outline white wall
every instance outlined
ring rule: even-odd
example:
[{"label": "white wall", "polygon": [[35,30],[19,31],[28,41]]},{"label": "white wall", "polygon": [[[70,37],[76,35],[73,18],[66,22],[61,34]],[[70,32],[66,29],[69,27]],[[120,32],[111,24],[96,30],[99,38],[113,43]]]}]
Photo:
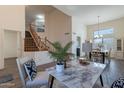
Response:
[{"label": "white wall", "polygon": [[[4,5],[6,6],[0,6],[0,69],[3,69],[4,67],[4,50],[3,52],[4,48],[4,39],[3,41],[4,37],[4,30],[6,29],[11,30],[18,31],[22,32],[22,41],[24,37],[25,27],[25,6],[21,6],[21,5],[16,6],[12,5],[14,6]],[[23,44],[23,41],[22,42]]]},{"label": "white wall", "polygon": [[[78,21],[76,17],[72,17],[72,41],[74,42],[72,48],[72,53],[76,54],[77,42],[77,36],[81,37],[81,43],[80,50],[81,48],[80,52],[82,57],[84,54],[82,51],[82,43],[84,43],[86,39],[87,34],[86,30],[86,26],[84,24],[83,26],[83,22],[82,24],[79,20]],[[74,35],[74,33],[75,33],[75,34]]]},{"label": "white wall", "polygon": [[4,58],[8,58],[17,57],[17,32],[15,31],[4,31]]},{"label": "white wall", "polygon": [[24,52],[24,55],[22,56],[26,57],[27,56],[34,59],[36,63],[37,67],[39,65],[41,65],[45,64],[50,63],[55,61],[50,57],[50,55],[48,51],[39,51],[37,52]]}]

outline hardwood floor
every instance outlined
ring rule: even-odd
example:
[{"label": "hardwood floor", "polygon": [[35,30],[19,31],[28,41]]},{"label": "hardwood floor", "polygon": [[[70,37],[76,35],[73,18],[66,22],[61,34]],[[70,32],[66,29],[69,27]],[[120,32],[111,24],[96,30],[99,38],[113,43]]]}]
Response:
[{"label": "hardwood floor", "polygon": [[108,66],[104,72],[103,74],[105,78],[106,77],[107,82],[108,80],[108,85],[111,86],[113,82],[114,81],[120,78],[121,77],[123,77],[124,79],[124,60],[119,60],[113,59],[110,64],[109,66],[108,64]]},{"label": "hardwood floor", "polygon": [[[103,80],[105,87],[110,87],[113,82],[114,81],[121,77],[124,77],[124,60],[120,60],[112,59],[110,63],[105,70],[102,75],[103,76]],[[0,76],[2,76],[8,74],[12,74],[14,79],[12,81],[2,84],[0,84],[0,87],[8,87],[6,88],[10,87],[19,88],[23,87],[21,85],[21,81],[19,76],[17,67],[15,58],[11,58],[9,59],[5,59],[5,68],[4,70],[0,70]],[[43,65],[38,67],[39,72],[40,71],[43,70],[41,71],[46,70],[44,69],[50,67],[54,65],[54,63],[49,64]],[[93,87],[102,87],[99,85],[101,85],[99,81],[99,78],[98,81],[97,81],[95,86]]]},{"label": "hardwood floor", "polygon": [[0,76],[3,76],[8,74],[12,74],[14,79],[15,80],[13,80],[8,83],[3,84],[5,85],[0,85],[0,87],[21,87],[21,82],[19,76],[17,67],[16,63],[16,59],[15,61],[16,58],[11,58],[9,59],[5,59],[5,68],[4,69],[0,71]]},{"label": "hardwood floor", "polygon": [[[111,60],[110,64],[107,64],[107,66],[102,75],[104,86],[106,88],[110,88],[113,82],[121,77],[123,77],[124,79],[124,60],[111,59]],[[96,85],[93,87],[101,87],[101,85],[99,81],[101,80],[97,80]]]}]

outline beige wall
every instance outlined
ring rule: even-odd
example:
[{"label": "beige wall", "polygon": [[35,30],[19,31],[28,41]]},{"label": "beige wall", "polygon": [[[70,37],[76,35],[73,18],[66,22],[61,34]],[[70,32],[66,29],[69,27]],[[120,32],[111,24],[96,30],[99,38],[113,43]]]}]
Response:
[{"label": "beige wall", "polygon": [[10,29],[18,31],[23,31],[25,28],[25,23],[24,25],[25,21],[24,18],[25,20],[25,6],[20,5],[16,6],[12,5],[14,6],[8,6],[10,5],[6,6],[7,5],[3,6],[0,6],[0,24],[3,28],[4,29]]},{"label": "beige wall", "polygon": [[[62,43],[62,45],[66,45],[64,44],[70,41],[71,41],[71,17],[58,10],[55,8],[51,11],[46,13],[45,16],[45,32],[41,33],[40,35],[41,37],[45,37],[46,36],[51,42],[60,41],[58,42]],[[69,35],[65,35],[65,33],[70,33]]]},{"label": "beige wall", "polygon": [[15,5],[11,6],[7,5],[5,6],[0,6],[0,69],[3,69],[4,67],[4,50],[3,52],[4,48],[3,49],[4,45],[4,39],[3,41],[4,37],[4,33],[5,29],[17,31],[23,32],[20,34],[22,34],[22,38],[24,38],[25,24],[25,6],[13,6]]},{"label": "beige wall", "polygon": [[[106,22],[100,24],[100,29],[104,29],[113,28],[114,29],[114,33],[113,37],[116,38],[124,38],[124,18],[119,18],[121,19],[118,19]],[[93,25],[87,26],[87,31],[88,35],[87,33],[87,38],[88,40],[92,39],[93,32],[97,30],[98,30],[98,25],[96,24],[97,25]]]}]

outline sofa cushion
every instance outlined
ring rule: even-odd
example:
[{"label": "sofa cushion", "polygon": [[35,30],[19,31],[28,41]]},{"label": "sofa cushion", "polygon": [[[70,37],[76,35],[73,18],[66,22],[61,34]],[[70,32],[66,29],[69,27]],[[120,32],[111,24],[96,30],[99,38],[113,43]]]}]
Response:
[{"label": "sofa cushion", "polygon": [[29,79],[30,80],[32,81],[36,76],[37,74],[37,68],[35,63],[33,59],[30,60],[25,63],[24,64],[25,69]]},{"label": "sofa cushion", "polygon": [[26,81],[26,85],[27,87],[31,87],[38,88],[48,84],[48,74],[45,72],[38,72],[36,76],[33,81],[28,80]]}]

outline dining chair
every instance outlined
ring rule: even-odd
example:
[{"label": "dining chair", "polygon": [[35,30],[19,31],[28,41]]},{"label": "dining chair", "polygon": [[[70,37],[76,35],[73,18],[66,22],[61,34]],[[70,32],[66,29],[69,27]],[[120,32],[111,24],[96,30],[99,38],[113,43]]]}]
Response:
[{"label": "dining chair", "polygon": [[97,62],[104,63],[103,60],[104,62],[103,58],[103,54],[99,52],[91,52],[91,59],[93,62]]},{"label": "dining chair", "polygon": [[23,57],[21,58],[17,58],[16,60],[19,73],[20,77],[23,87],[30,88],[35,88],[44,87],[48,87],[48,75],[45,71],[37,72],[37,74],[35,78],[34,77],[34,81],[33,79],[32,81],[28,79],[28,76],[24,67],[24,63],[25,63],[33,58],[27,57]]},{"label": "dining chair", "polygon": [[106,55],[106,60],[107,58],[109,64],[111,61],[111,48]]}]

